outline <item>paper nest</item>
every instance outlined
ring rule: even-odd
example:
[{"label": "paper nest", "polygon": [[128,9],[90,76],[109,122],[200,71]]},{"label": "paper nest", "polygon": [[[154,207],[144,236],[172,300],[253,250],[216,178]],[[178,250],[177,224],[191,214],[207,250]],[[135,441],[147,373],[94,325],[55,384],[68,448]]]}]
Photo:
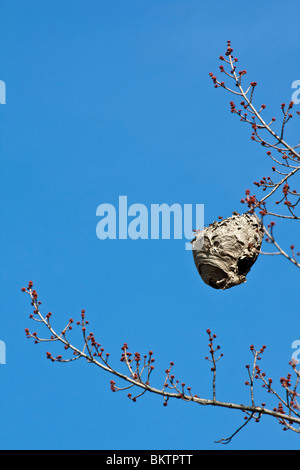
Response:
[{"label": "paper nest", "polygon": [[256,215],[247,213],[240,215],[234,211],[232,217],[214,223],[198,232],[195,238],[192,242],[192,248],[195,264],[200,275],[204,282],[215,289],[220,289],[224,290],[240,284],[246,282],[246,276],[255,262],[259,254],[264,234],[263,226]]}]

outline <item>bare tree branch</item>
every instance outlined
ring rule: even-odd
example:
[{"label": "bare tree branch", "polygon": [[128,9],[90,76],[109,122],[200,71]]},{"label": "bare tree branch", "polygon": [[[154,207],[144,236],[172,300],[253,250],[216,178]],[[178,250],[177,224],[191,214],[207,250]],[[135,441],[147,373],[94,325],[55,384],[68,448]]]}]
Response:
[{"label": "bare tree branch", "polygon": [[[26,336],[33,339],[36,344],[46,342],[61,343],[65,351],[72,352],[73,357],[63,358],[61,354],[55,357],[47,350],[46,357],[53,362],[63,363],[83,359],[129,384],[124,387],[119,387],[114,380],[110,380],[110,387],[113,392],[138,389],[142,390],[136,394],[128,393],[128,398],[134,402],[148,391],[163,397],[163,405],[167,406],[169,399],[174,398],[204,406],[212,406],[242,411],[247,414],[246,422],[228,438],[223,438],[216,442],[229,443],[234,436],[253,418],[257,423],[263,415],[270,416],[277,419],[280,424],[284,425],[284,429],[300,432],[300,416],[297,411],[296,398],[298,396],[297,387],[299,383],[299,374],[294,363],[290,365],[296,376],[296,381],[292,390],[291,385],[291,375],[285,380],[280,381],[285,390],[287,399],[281,398],[277,392],[272,388],[272,380],[266,381],[264,373],[256,366],[266,348],[264,345],[260,350],[255,350],[253,346],[249,346],[254,358],[251,375],[249,372],[250,366],[246,365],[250,381],[246,381],[245,385],[250,385],[250,405],[221,401],[216,399],[216,385],[217,371],[216,364],[222,358],[223,354],[216,357],[216,352],[220,350],[220,345],[214,346],[216,335],[207,330],[209,341],[208,345],[210,356],[205,358],[212,363],[211,371],[212,375],[212,398],[204,398],[192,393],[190,387],[186,387],[185,383],[175,379],[172,371],[174,363],[170,362],[169,367],[165,370],[166,376],[161,388],[153,387],[150,382],[154,368],[154,362],[153,351],[149,351],[142,359],[140,353],[131,354],[126,343],[121,348],[123,352],[120,360],[124,363],[127,369],[127,373],[121,372],[109,364],[109,353],[105,353],[105,349],[96,340],[93,333],[87,334],[86,328],[89,323],[86,319],[85,311],[81,310],[81,319],[75,324],[82,329],[83,344],[81,348],[73,345],[68,339],[69,333],[73,330],[74,319],[70,319],[59,335],[50,322],[51,312],[44,316],[41,312],[37,292],[34,288],[31,280],[27,288],[23,287],[22,291],[30,296],[33,314],[29,315],[31,319],[38,322],[48,330],[50,338],[42,338],[35,332],[31,333],[27,327],[25,330]],[[270,409],[266,408],[264,403],[257,405],[254,398],[254,379],[259,379],[263,382],[263,386],[279,400],[278,408]]]}]

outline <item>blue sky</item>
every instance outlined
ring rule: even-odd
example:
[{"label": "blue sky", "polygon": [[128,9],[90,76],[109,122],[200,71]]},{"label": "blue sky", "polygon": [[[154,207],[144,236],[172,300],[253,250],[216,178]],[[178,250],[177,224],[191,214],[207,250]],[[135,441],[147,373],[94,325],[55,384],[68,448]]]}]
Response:
[{"label": "blue sky", "polygon": [[[300,12],[299,1],[268,1],[116,0],[112,1],[54,0],[1,0],[1,77],[7,88],[7,103],[1,107],[1,291],[0,339],[6,343],[7,363],[0,366],[0,449],[225,449],[213,442],[232,433],[244,421],[241,413],[173,401],[163,408],[161,398],[148,394],[132,404],[124,393],[111,393],[109,383],[112,377],[82,361],[64,365],[46,361],[45,350],[58,350],[26,339],[23,328],[37,329],[29,319],[30,304],[20,288],[32,279],[43,303],[44,312],[51,311],[58,330],[63,328],[70,317],[77,318],[84,307],[96,338],[110,352],[112,363],[122,371],[121,346],[126,341],[133,352],[155,351],[156,367],[152,384],[160,388],[168,362],[174,361],[176,378],[189,384],[197,395],[211,398],[211,377],[207,361],[207,327],[216,333],[224,354],[217,377],[217,399],[242,403],[250,401],[245,365],[252,361],[248,345],[267,346],[261,368],[279,384],[279,378],[288,372],[292,341],[300,339],[297,269],[280,257],[260,257],[248,277],[247,283],[223,292],[209,288],[201,280],[183,240],[99,240],[96,235],[96,208],[103,203],[117,204],[120,195],[127,195],[129,203],[205,204],[205,224],[244,209],[239,200],[256,179],[269,174],[271,165],[261,147],[251,142],[249,128],[229,113],[230,95],[214,89],[207,73],[219,70],[218,55],[223,54],[229,38],[243,68],[247,68],[249,79],[258,81],[257,101],[266,103],[274,116],[280,114],[280,103],[291,101],[291,82],[300,79],[299,61],[300,33],[296,23]],[[232,442],[230,449],[299,449],[299,436],[282,430],[278,423],[267,417],[260,424],[251,423]],[[298,241],[296,222],[277,227],[284,248]],[[289,135],[296,143],[299,139],[299,119],[290,122]],[[257,401],[270,403],[258,385]]]}]

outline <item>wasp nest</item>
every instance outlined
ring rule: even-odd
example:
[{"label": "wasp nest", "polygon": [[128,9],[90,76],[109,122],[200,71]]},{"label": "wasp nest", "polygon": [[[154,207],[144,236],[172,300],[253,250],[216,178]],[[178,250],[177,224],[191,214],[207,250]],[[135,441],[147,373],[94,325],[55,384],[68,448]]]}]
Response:
[{"label": "wasp nest", "polygon": [[224,290],[240,284],[246,282],[246,276],[255,262],[259,254],[264,234],[263,227],[257,216],[246,213],[241,215],[233,211],[232,217],[214,223],[197,233],[196,238],[191,242],[195,264],[200,275],[204,282],[215,289],[220,289]]}]

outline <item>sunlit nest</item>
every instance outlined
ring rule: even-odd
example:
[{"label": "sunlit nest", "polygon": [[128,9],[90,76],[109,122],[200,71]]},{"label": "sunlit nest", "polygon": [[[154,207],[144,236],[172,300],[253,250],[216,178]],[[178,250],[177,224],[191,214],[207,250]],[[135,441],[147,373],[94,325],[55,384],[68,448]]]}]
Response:
[{"label": "sunlit nest", "polygon": [[240,215],[234,211],[232,216],[219,222],[214,222],[210,225],[201,231],[196,232],[196,236],[192,243],[193,254],[196,267],[203,281],[211,287],[224,290],[241,284],[246,282],[246,276],[257,259],[259,254],[264,234],[263,226],[256,215],[247,213]]}]

